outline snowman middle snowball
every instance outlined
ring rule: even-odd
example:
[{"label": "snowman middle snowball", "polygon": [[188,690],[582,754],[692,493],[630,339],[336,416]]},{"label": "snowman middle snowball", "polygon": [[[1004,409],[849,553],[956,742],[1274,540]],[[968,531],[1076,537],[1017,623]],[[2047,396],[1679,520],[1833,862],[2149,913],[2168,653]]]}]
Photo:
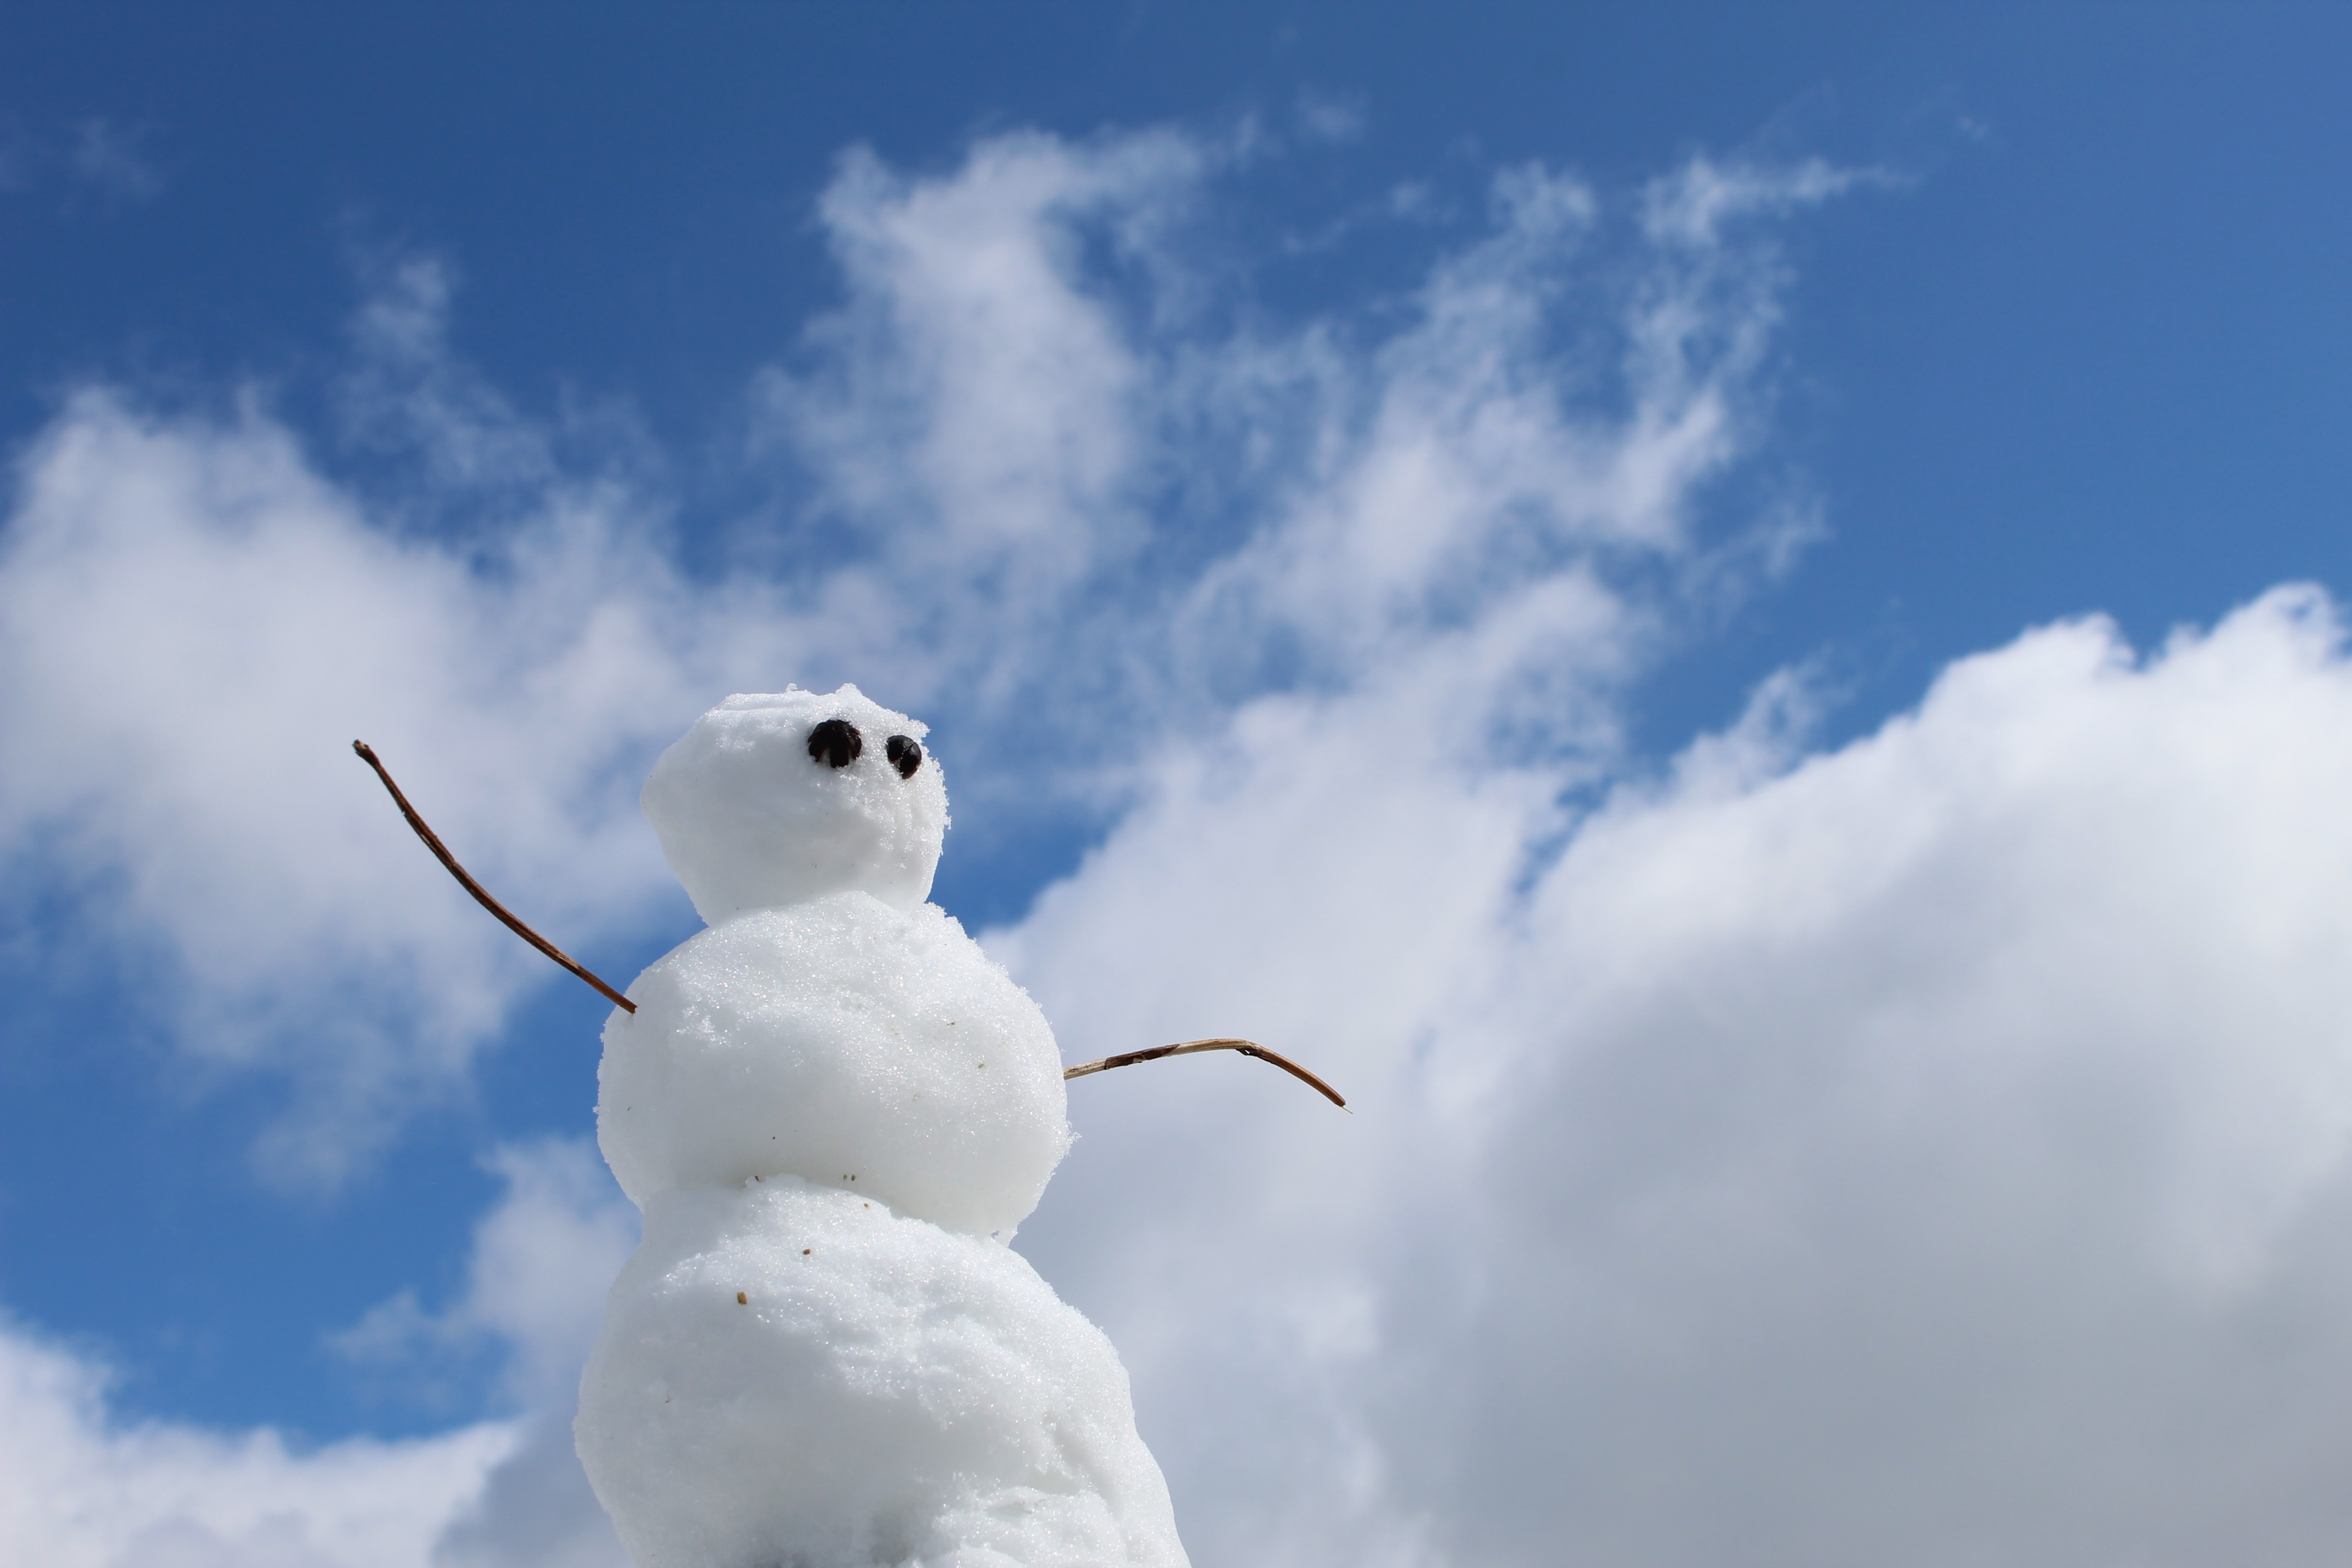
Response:
[{"label": "snowman middle snowball", "polygon": [[1005,1247],[1071,1143],[1059,1051],[1040,1009],[928,895],[948,822],[944,785],[920,725],[845,687],[734,697],[709,712],[658,760],[642,799],[669,862],[709,927],[656,962],[628,988],[638,1011],[611,1015],[599,1076],[598,1141],[622,1187],[646,1211],[646,1241],[614,1286],[582,1388],[578,1445],[592,1482],[638,1563],[698,1568],[869,1563],[1184,1563],[1163,1479],[1135,1431],[1126,1376],[1108,1342]]},{"label": "snowman middle snowball", "polygon": [[[1059,1051],[1042,1011],[928,895],[948,822],[943,779],[934,758],[904,773],[887,753],[892,737],[919,746],[925,727],[844,687],[838,692],[730,697],[661,757],[643,798],[667,859],[710,927],[650,967],[630,988],[639,1011],[612,1015],[600,1073],[599,1142],[624,1191],[641,1207],[658,1192],[788,1174],[822,1185],[850,1185],[907,1216],[1003,1240],[1034,1207],[1071,1139]],[[858,753],[837,767],[809,749],[813,731],[845,724]]]}]

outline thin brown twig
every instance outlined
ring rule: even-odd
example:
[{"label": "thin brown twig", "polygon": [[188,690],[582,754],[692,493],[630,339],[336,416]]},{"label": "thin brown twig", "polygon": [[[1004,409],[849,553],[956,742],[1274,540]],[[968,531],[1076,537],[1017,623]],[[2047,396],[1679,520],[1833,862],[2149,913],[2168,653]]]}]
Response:
[{"label": "thin brown twig", "polygon": [[362,741],[353,741],[353,751],[375,771],[412,829],[446,869],[473,897],[517,935],[625,1011],[635,1013],[636,1005],[534,931],[492,897],[464,868],[413,808],[372,747]]},{"label": "thin brown twig", "polygon": [[1253,1041],[1236,1039],[1205,1039],[1119,1054],[1066,1069],[1066,1080],[1168,1057],[1219,1050],[1232,1050],[1278,1067],[1318,1091],[1338,1106],[1346,1108],[1346,1100],[1317,1075],[1282,1056]]}]

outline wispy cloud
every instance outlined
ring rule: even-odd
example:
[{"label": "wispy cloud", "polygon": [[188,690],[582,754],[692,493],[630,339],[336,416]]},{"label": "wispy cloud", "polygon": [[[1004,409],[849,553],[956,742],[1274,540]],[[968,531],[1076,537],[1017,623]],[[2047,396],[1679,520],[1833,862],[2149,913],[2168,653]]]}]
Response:
[{"label": "wispy cloud", "polygon": [[0,119],[0,193],[9,193],[24,190],[32,184],[38,161],[37,149],[13,120]]},{"label": "wispy cloud", "polygon": [[[1552,345],[1599,200],[1576,181],[1530,167],[1497,180],[1492,232],[1437,262],[1410,316],[1383,336],[1336,319],[1239,331],[1192,308],[1185,225],[1231,164],[1229,144],[1164,130],[1077,143],[1026,133],[981,142],[952,173],[914,178],[853,153],[821,206],[849,292],[752,395],[767,458],[801,465],[779,570],[691,582],[675,559],[658,464],[522,418],[449,352],[447,267],[414,256],[373,263],[343,402],[350,438],[404,462],[401,483],[341,481],[251,393],[226,412],[162,412],[123,388],[83,391],[24,454],[0,556],[0,736],[29,766],[0,782],[0,828],[27,889],[66,894],[83,917],[50,936],[161,960],[152,997],[198,1059],[284,1075],[297,1094],[260,1156],[279,1180],[331,1183],[464,1076],[517,996],[546,977],[424,863],[346,751],[353,734],[377,744],[469,863],[579,946],[635,929],[673,895],[631,801],[645,760],[716,693],[856,677],[906,706],[943,710],[965,802],[1045,812],[1126,788],[1136,755],[1253,695],[1305,683],[1475,676],[1460,722],[1605,733],[1601,707],[1535,698],[1623,668],[1639,607],[1606,580],[1610,555],[1684,553],[1691,494],[1738,454],[1755,334],[1724,317],[1761,308],[1684,256],[1601,319],[1626,357],[1596,362]],[[1047,777],[1013,763],[1039,724],[1060,737]]]},{"label": "wispy cloud", "polygon": [[77,203],[94,198],[100,208],[111,210],[150,203],[162,193],[166,184],[165,171],[152,149],[157,136],[155,127],[100,115],[86,116],[66,127],[30,128],[14,116],[0,115],[0,193],[25,192],[48,183],[61,186]]},{"label": "wispy cloud", "polygon": [[102,116],[90,116],[77,123],[64,165],[72,177],[116,203],[142,203],[152,199],[163,190],[163,174],[146,146],[152,135],[146,127],[124,124]]},{"label": "wispy cloud", "polygon": [[1294,116],[1300,135],[1309,141],[1340,145],[1360,140],[1367,131],[1368,118],[1364,105],[1353,97],[1333,94],[1311,89],[1303,89],[1295,99]]}]

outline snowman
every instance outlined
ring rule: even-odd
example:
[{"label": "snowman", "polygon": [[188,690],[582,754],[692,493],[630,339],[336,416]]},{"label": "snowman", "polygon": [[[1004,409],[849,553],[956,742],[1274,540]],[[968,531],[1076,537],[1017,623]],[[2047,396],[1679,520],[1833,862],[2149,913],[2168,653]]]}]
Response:
[{"label": "snowman", "polygon": [[1061,1568],[1185,1564],[1164,1479],[1136,1430],[1128,1378],[1110,1343],[1007,1246],[1071,1143],[1059,1051],[1038,1007],[929,896],[948,821],[945,787],[922,725],[843,688],[730,697],[658,760],[642,798],[667,859],[709,927],[647,968],[605,1028],[597,1114],[600,1145],[623,1189],[644,1210],[644,1240],[611,1291],[601,1336],[583,1374],[575,1434],[583,1468],[642,1568],[845,1568],[848,1565]]}]

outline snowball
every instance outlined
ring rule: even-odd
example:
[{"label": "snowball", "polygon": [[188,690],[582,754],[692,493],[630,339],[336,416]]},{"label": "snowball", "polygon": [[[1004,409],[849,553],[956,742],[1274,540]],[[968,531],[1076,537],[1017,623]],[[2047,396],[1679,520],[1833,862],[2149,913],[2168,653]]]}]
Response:
[{"label": "snowball", "polygon": [[667,1191],[646,1203],[645,1240],[609,1295],[604,1333],[583,1375],[575,1432],[581,1458],[635,1560],[645,1568],[843,1568],[919,1563],[924,1568],[1088,1568],[1185,1564],[1163,1478],[1135,1431],[1127,1375],[1102,1333],[1060,1301],[1018,1254],[901,1216],[862,1192],[777,1177],[736,1187]]},{"label": "snowball", "polygon": [[[919,745],[927,727],[869,701],[852,685],[828,695],[791,688],[780,695],[735,695],[708,712],[658,759],[640,798],[669,863],[706,923],[715,925],[741,910],[773,907],[844,889],[859,889],[900,908],[920,904],[929,892],[948,821],[944,785],[936,759],[921,753],[911,775],[889,756],[893,737]],[[820,723],[842,719],[856,732],[857,755],[838,767],[810,754],[810,737]]]},{"label": "snowball", "polygon": [[936,905],[898,909],[864,892],[851,892],[739,916],[697,936],[646,970],[629,988],[638,1011],[612,1013],[604,1032],[598,1116],[600,1145],[624,1190],[643,1207],[657,1193],[787,1173],[880,1199],[898,1211],[978,1234],[1010,1233],[1034,1208],[1070,1140],[1060,1052],[1037,1005]]}]

